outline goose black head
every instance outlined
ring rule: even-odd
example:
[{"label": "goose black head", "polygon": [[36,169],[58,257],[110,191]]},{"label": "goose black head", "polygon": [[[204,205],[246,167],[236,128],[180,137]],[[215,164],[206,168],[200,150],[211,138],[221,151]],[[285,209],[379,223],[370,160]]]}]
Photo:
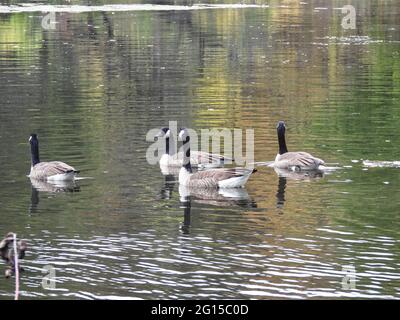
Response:
[{"label": "goose black head", "polygon": [[37,134],[33,133],[32,133],[29,138],[29,141],[31,144],[34,143],[38,141],[37,136]]},{"label": "goose black head", "polygon": [[283,121],[279,121],[277,125],[277,130],[284,133],[286,129],[285,122]]},{"label": "goose black head", "polygon": [[189,138],[189,133],[187,129],[188,128],[180,128],[179,131],[179,140],[182,141],[189,141],[190,137]]}]

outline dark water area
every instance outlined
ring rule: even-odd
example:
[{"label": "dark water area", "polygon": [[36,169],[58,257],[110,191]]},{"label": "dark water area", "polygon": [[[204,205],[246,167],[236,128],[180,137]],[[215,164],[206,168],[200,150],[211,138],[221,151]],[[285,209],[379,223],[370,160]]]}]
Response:
[{"label": "dark water area", "polygon": [[[352,1],[357,13],[357,29],[345,29],[341,26],[343,1],[307,1],[242,1],[243,7],[155,10],[151,3],[193,7],[198,1],[148,1],[145,7],[94,11],[57,9],[55,29],[43,29],[42,20],[47,13],[14,6],[16,1],[2,1],[0,8],[0,158],[2,176],[0,183],[0,236],[12,230],[29,243],[21,280],[21,299],[53,298],[62,299],[145,299],[400,298],[400,167],[400,5],[395,1]],[[329,167],[337,167],[320,177],[280,176],[272,168],[261,167],[238,194],[192,192],[189,203],[174,176],[163,176],[159,167],[147,164],[146,151],[150,144],[145,138],[150,129],[164,127],[171,121],[198,130],[204,128],[255,129],[255,161],[272,161],[277,153],[276,122],[286,120],[289,150],[304,150],[324,159]],[[42,160],[62,160],[80,169],[83,179],[64,187],[44,183],[32,185],[29,179],[30,161],[28,138],[31,132],[37,132],[40,139]],[[43,267],[48,265],[56,269],[56,289],[49,290],[42,287]],[[0,278],[0,299],[13,299],[14,281]],[[97,6],[122,3],[118,1],[63,2],[50,0],[50,6],[80,4]],[[355,288],[344,288],[342,281],[349,267],[355,269]]]}]

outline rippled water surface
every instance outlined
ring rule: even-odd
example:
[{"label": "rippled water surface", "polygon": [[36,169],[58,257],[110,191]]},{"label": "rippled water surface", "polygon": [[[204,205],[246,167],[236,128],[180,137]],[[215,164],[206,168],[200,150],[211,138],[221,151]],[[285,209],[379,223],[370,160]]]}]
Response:
[{"label": "rippled water surface", "polygon": [[[50,1],[53,9],[57,22],[49,29],[43,29],[42,22],[47,13],[41,9],[29,10],[9,0],[0,7],[0,158],[2,177],[0,181],[0,235],[13,231],[30,243],[21,280],[21,298],[104,299],[129,298],[139,299],[300,298],[400,298],[400,134],[400,5],[395,1],[353,1],[357,14],[357,30],[342,29],[341,1],[272,1],[240,1],[245,5],[204,8],[198,1],[164,1],[169,5],[190,7],[158,9],[147,2],[131,1],[126,9],[78,10],[67,6],[89,3]],[[145,152],[150,144],[145,138],[148,130],[168,125],[168,121],[177,120],[179,126],[194,128],[253,128],[255,132],[255,161],[262,162],[274,160],[277,150],[275,126],[279,119],[286,119],[289,150],[306,150],[324,159],[329,167],[337,168],[317,177],[281,174],[263,165],[250,179],[245,189],[234,193],[190,191],[180,188],[173,175],[163,176],[158,166],[148,165]],[[89,177],[67,186],[31,183],[29,179],[30,155],[27,140],[31,132],[37,132],[40,139],[42,160],[62,160],[81,170],[81,177]],[[56,267],[56,290],[42,289],[43,267],[48,265]],[[13,299],[14,282],[0,277],[0,298]],[[89,6],[119,5],[125,1],[90,1]],[[355,271],[355,288],[344,278],[347,269]]]}]

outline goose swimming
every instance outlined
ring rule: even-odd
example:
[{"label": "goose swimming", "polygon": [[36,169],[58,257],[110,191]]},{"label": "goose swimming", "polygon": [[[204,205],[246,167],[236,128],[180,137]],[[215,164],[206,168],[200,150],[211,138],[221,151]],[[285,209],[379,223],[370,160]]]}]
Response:
[{"label": "goose swimming", "polygon": [[319,166],[324,164],[324,161],[311,155],[311,154],[304,152],[288,152],[285,139],[285,131],[286,129],[284,121],[279,121],[277,127],[277,131],[279,147],[279,152],[276,157],[274,162],[269,166],[281,169],[298,170],[316,170]]},{"label": "goose swimming", "polygon": [[185,128],[180,130],[179,139],[183,142],[184,150],[182,167],[179,173],[179,183],[185,186],[201,188],[236,188],[243,187],[248,180],[251,174],[257,171],[256,169],[238,168],[223,168],[211,169],[203,171],[200,171],[193,173],[191,163],[190,138],[188,131]]},{"label": "goose swimming", "polygon": [[34,179],[52,181],[58,181],[73,180],[79,171],[74,168],[63,162],[58,161],[46,162],[40,162],[39,153],[39,142],[36,134],[31,134],[29,140],[31,147],[31,168],[30,172],[29,177]]}]

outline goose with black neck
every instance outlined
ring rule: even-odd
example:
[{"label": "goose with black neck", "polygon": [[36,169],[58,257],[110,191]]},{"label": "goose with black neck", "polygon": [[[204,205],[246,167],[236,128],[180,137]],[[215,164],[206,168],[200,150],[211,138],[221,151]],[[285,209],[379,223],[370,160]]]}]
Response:
[{"label": "goose with black neck", "polygon": [[29,176],[32,180],[33,179],[52,181],[63,181],[74,180],[76,175],[79,171],[67,164],[61,161],[41,162],[39,155],[39,141],[36,134],[31,134],[29,140],[31,148],[31,168]]},{"label": "goose with black neck", "polygon": [[317,170],[320,165],[324,165],[324,161],[318,158],[317,158],[306,152],[289,152],[286,145],[285,135],[286,127],[284,121],[279,121],[277,127],[277,132],[279,147],[279,151],[276,157],[274,162],[269,165],[274,168],[293,170],[298,171]]}]

